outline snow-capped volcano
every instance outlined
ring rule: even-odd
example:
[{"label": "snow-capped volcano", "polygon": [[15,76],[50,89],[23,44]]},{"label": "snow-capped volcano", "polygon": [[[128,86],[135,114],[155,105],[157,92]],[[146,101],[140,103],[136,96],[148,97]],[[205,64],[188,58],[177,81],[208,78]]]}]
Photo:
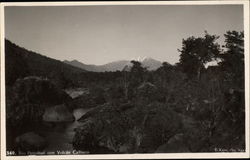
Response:
[{"label": "snow-capped volcano", "polygon": [[162,64],[163,63],[159,61],[149,57],[139,57],[129,60],[123,60],[111,62],[103,65],[87,65],[76,60],[70,61],[65,60],[64,63],[66,63],[74,66],[77,67],[90,71],[98,72],[113,71],[120,71],[125,69],[125,67],[127,71],[128,69],[128,68],[132,67],[132,65],[131,61],[133,60],[141,62],[141,63],[143,67],[147,67],[148,70],[155,70],[159,68]]}]

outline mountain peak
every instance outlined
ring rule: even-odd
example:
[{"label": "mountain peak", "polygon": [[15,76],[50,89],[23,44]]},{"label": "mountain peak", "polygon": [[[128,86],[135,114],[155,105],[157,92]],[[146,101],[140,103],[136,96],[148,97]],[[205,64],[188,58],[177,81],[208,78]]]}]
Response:
[{"label": "mountain peak", "polygon": [[142,62],[146,59],[148,59],[148,57],[144,56],[145,57],[138,56],[137,58],[133,58],[130,60],[136,60],[134,61]]},{"label": "mountain peak", "polygon": [[[115,71],[119,70],[120,71],[126,69],[124,70],[128,70],[128,68],[132,67],[132,65],[131,61],[127,60],[123,60],[115,61],[102,65],[88,65],[80,62],[76,60],[71,60],[73,61],[64,61],[64,62],[80,68],[82,68],[89,71],[100,72],[111,71]],[[162,62],[154,59],[150,57],[146,57],[140,58],[142,57],[138,57],[130,60],[135,60],[141,62],[141,63],[143,67],[147,67],[148,70],[155,70],[162,66]]]},{"label": "mountain peak", "polygon": [[[146,61],[157,61],[159,60],[154,59],[150,57],[145,56],[143,57],[140,56],[136,58],[132,58],[131,60],[134,60],[142,63]],[[159,61],[159,62],[160,62],[161,61]]]},{"label": "mountain peak", "polygon": [[143,59],[143,63],[145,61],[158,61],[150,57],[146,57]]}]

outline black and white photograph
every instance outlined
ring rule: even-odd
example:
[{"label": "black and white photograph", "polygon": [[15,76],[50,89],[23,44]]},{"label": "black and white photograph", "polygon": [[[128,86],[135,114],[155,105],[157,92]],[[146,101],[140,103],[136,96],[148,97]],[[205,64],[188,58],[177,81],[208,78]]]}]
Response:
[{"label": "black and white photograph", "polygon": [[71,155],[82,159],[86,156],[119,156],[124,158],[134,155],[142,155],[162,157],[172,155],[185,155],[206,157],[205,154],[220,157],[220,154],[243,158],[249,156],[249,31],[249,2],[243,1],[209,3],[205,1],[181,2],[113,2],[43,3],[5,3],[1,5],[3,14],[1,24],[2,28],[1,41],[1,150],[2,158],[11,159],[31,156],[35,159],[41,157],[62,157],[69,159]]}]

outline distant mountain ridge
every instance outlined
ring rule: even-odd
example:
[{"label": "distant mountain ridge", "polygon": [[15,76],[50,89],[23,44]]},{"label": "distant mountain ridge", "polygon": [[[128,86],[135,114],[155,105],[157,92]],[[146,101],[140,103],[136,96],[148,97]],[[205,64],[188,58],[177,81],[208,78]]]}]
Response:
[{"label": "distant mountain ridge", "polygon": [[26,76],[38,76],[47,77],[55,80],[57,79],[66,80],[64,81],[73,79],[76,75],[86,72],[86,70],[81,69],[81,68],[66,64],[58,60],[44,56],[40,54],[33,52],[21,47],[6,39],[5,40],[5,61],[6,67],[5,65],[6,73],[6,82],[8,85],[12,85],[18,78],[22,78]]},{"label": "distant mountain ridge", "polygon": [[[67,64],[69,64],[73,66],[78,67],[85,70],[90,71],[97,72],[114,71],[121,71],[125,68],[133,66],[129,60],[121,60],[112,62],[102,65],[91,65],[85,64],[76,60],[69,61],[67,60],[62,61]],[[162,66],[162,62],[159,61],[152,58],[143,58],[141,61],[143,67],[147,67],[148,70],[155,70]]]},{"label": "distant mountain ridge", "polygon": [[105,64],[106,65],[97,65],[85,64],[76,60],[69,61],[65,60],[63,62],[65,63],[73,66],[76,67],[83,69],[87,71],[98,72],[113,71],[122,70],[125,65],[129,63],[130,62],[125,60],[119,61],[117,61]]}]

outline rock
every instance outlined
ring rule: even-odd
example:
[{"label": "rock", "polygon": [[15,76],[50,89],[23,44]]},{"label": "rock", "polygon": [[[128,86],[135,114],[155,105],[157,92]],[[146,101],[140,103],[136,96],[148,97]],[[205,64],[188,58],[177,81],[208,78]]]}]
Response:
[{"label": "rock", "polygon": [[[192,152],[202,152],[202,149],[207,147],[208,144],[207,139],[207,131],[200,128],[202,128],[200,121],[198,121],[191,116],[187,116],[182,114],[180,114],[182,121],[182,132],[181,139],[184,139],[185,145],[186,146],[188,146],[189,151]],[[208,150],[203,150],[206,151]]]},{"label": "rock", "polygon": [[[49,80],[45,78],[33,76],[28,76],[30,77],[21,78],[16,81],[14,85],[10,89],[8,88],[7,96],[6,111],[6,119],[8,127],[10,132],[14,133],[16,138],[16,136],[29,131],[33,131],[38,129],[41,127],[43,120],[43,116],[46,108],[60,104],[65,103],[71,100],[71,99],[65,92],[58,88]],[[48,110],[46,114],[48,115]],[[13,141],[15,141],[13,136]],[[50,113],[53,114],[54,112]],[[70,118],[65,118],[68,119]]]},{"label": "rock", "polygon": [[46,142],[44,138],[38,135],[33,132],[28,132],[16,138],[16,140],[15,140],[19,149],[22,151],[39,151],[43,150],[46,146]]},{"label": "rock", "polygon": [[45,109],[45,112],[43,116],[43,121],[50,122],[71,122],[75,120],[74,116],[73,115],[68,109],[65,105],[55,105],[57,106],[50,107]]},{"label": "rock", "polygon": [[90,94],[84,94],[75,98],[70,102],[67,104],[69,105],[71,109],[80,108],[93,108],[97,106],[97,105],[93,98]]},{"label": "rock", "polygon": [[130,153],[141,152],[154,153],[159,146],[167,143],[170,138],[174,135],[180,132],[182,122],[181,122],[180,118],[177,113],[165,106],[157,103],[142,107],[135,107],[135,105],[131,103],[128,103],[117,106],[110,104],[106,104],[98,107],[90,111],[80,118],[80,121],[85,123],[74,131],[76,131],[73,141],[73,147],[78,150],[89,150],[94,153],[97,148],[105,148],[115,153]]},{"label": "rock", "polygon": [[18,79],[15,83],[13,87],[14,96],[14,100],[19,102],[20,103],[24,104],[28,103],[44,105],[55,105],[70,101],[71,99],[64,91],[58,88],[47,79],[45,78],[33,76],[29,76],[22,79]]},{"label": "rock", "polygon": [[[86,121],[84,120],[90,117],[93,116],[94,116],[99,113],[102,112],[103,112],[103,108],[109,104],[105,104],[103,105],[99,105],[99,106],[92,109],[86,113],[80,118],[79,117],[78,121],[82,122]],[[116,106],[116,110],[119,111],[125,111],[134,107],[134,105],[130,102],[122,104],[120,106]]]},{"label": "rock", "polygon": [[182,126],[181,116],[177,115],[179,114],[166,106],[159,103],[153,103],[147,106],[149,108],[147,113],[144,117],[143,124],[143,131],[144,135],[142,139],[141,143],[139,147],[139,152],[146,153],[153,153],[159,146],[164,144],[165,143],[174,135],[181,132]]},{"label": "rock", "polygon": [[88,89],[78,89],[78,92],[85,92],[75,97],[74,97],[72,101],[68,103],[69,105],[72,109],[79,108],[92,108],[96,107],[105,103],[106,101],[104,97],[104,91],[102,89],[98,88],[94,88],[89,91]]},{"label": "rock", "polygon": [[119,153],[120,147],[128,142],[129,136],[129,131],[133,125],[131,123],[126,115],[119,110],[119,107],[109,104],[108,103],[89,112],[88,116],[83,117],[80,119],[85,121],[84,125],[76,129],[75,135],[73,139],[73,148],[81,150],[89,150],[94,153],[98,148],[102,148],[102,150],[109,150],[110,152],[114,152]]},{"label": "rock", "polygon": [[[7,128],[6,132],[12,133],[12,137],[10,139],[8,143],[10,142],[14,145],[15,139],[17,136],[30,131],[35,131],[40,130],[43,124],[43,117],[46,108],[52,106],[60,104],[65,103],[71,100],[71,99],[65,92],[58,88],[49,80],[45,78],[33,76],[28,76],[30,77],[21,78],[16,81],[10,89],[8,88],[7,96],[6,113],[6,124]],[[72,121],[73,117],[63,114],[63,116],[58,116],[60,121]],[[30,148],[30,146],[25,146],[26,142],[20,144],[22,148]],[[53,112],[48,114],[48,110],[46,113],[47,116],[46,119],[50,120],[48,115],[56,114]],[[13,150],[17,149],[13,146]],[[61,114],[61,112],[57,112]],[[54,119],[51,120],[56,121]]]},{"label": "rock", "polygon": [[76,132],[73,138],[73,147],[78,150],[84,150],[88,151],[91,150],[97,146],[97,143],[94,136],[95,131],[94,133],[93,127],[95,126],[93,121],[89,121],[84,124],[84,125],[80,127],[75,129],[75,133]]},{"label": "rock", "polygon": [[177,134],[175,135],[169,139],[167,143],[162,145],[157,148],[156,153],[177,153],[190,152],[190,151],[186,144],[185,145],[185,140],[183,134]]},{"label": "rock", "polygon": [[85,88],[69,88],[71,89],[66,89],[65,91],[70,97],[74,99],[84,94],[89,94],[89,90]]},{"label": "rock", "polygon": [[100,111],[101,113],[101,109],[106,105],[101,105],[97,107],[95,107],[89,111],[87,112],[76,121],[83,122],[88,118],[93,116],[99,113]]}]

